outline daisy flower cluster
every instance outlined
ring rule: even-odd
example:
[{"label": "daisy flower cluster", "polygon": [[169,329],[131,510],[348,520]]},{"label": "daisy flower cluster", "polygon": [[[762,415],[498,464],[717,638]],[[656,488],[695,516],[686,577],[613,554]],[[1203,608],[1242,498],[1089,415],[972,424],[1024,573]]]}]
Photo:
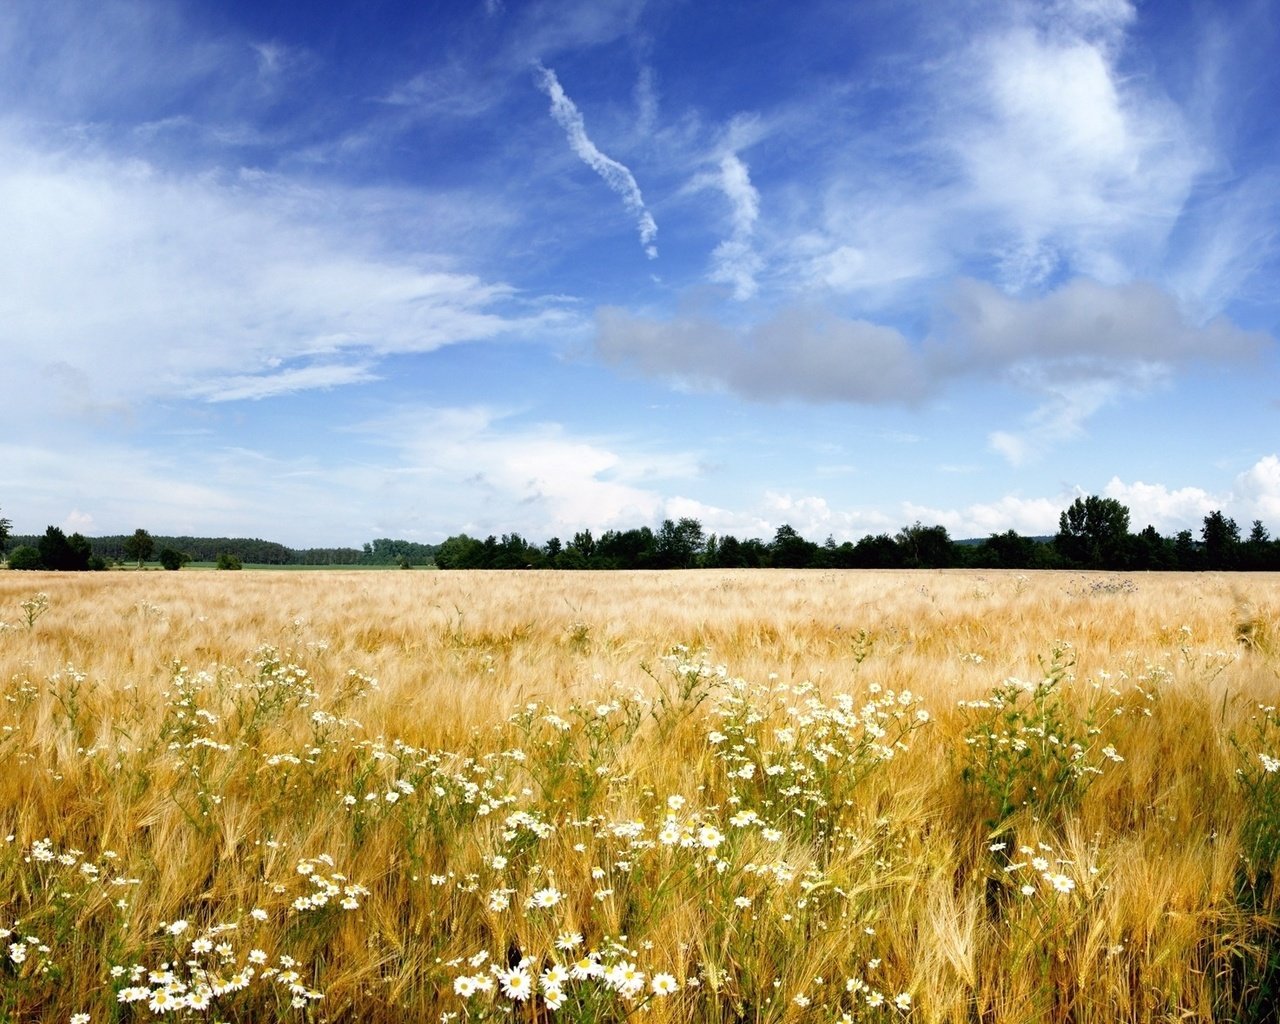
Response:
[{"label": "daisy flower cluster", "polygon": [[0,947],[3,951],[3,957],[0,963],[4,963],[17,975],[27,974],[48,975],[55,966],[52,957],[52,947],[38,936],[29,932],[21,926],[21,922],[15,921],[12,928],[0,926]]},{"label": "daisy flower cluster", "polygon": [[370,891],[363,885],[350,882],[346,875],[336,871],[334,859],[325,853],[313,858],[305,858],[297,863],[296,872],[311,882],[311,891],[294,899],[291,906],[295,912],[304,913],[321,909],[335,902],[344,910],[350,911],[359,909],[361,899],[369,895]]},{"label": "daisy flower cluster", "polygon": [[854,786],[870,772],[908,749],[911,736],[931,719],[917,695],[908,690],[894,691],[872,682],[861,697],[841,692],[824,700],[813,682],[754,684],[726,676],[709,713],[716,726],[707,733],[707,741],[722,768],[729,803],[755,812],[749,823],[740,818],[734,824],[754,823],[764,829],[807,832],[832,826],[826,819],[839,812]]},{"label": "daisy flower cluster", "polygon": [[236,924],[217,925],[195,933],[187,920],[180,919],[162,925],[161,931],[180,949],[180,956],[151,967],[138,963],[111,966],[109,975],[116,992],[116,1000],[122,1004],[144,1004],[154,1014],[170,1013],[205,1017],[211,1010],[223,1011],[225,1002],[253,986],[271,986],[282,993],[292,1008],[302,1010],[323,998],[323,993],[310,987],[305,981],[297,960],[287,955],[279,955],[274,962],[262,948],[252,948],[242,955],[228,937],[238,929]]},{"label": "daisy flower cluster", "polygon": [[582,934],[562,932],[555,944],[557,953],[544,958],[524,957],[511,967],[504,967],[483,950],[468,959],[451,961],[450,967],[466,966],[468,970],[455,976],[452,985],[455,996],[467,1001],[504,999],[513,1004],[525,1003],[537,996],[549,1012],[558,1010],[569,1001],[581,1003],[600,993],[608,993],[630,1004],[669,997],[677,993],[681,986],[675,976],[666,972],[649,973],[637,967],[636,952],[618,941],[604,942],[599,950],[584,951]]},{"label": "daisy flower cluster", "polygon": [[[1025,897],[1033,897],[1044,894],[1063,896],[1077,892],[1077,882],[1072,872],[1077,868],[1074,861],[1056,856],[1054,847],[1043,842],[1037,842],[1036,846],[1020,845],[1015,852],[1023,859],[1009,861],[1003,868],[1004,873]],[[994,842],[989,847],[990,852],[1007,857],[1010,852],[1004,842]],[[1091,865],[1087,872],[1092,876],[1100,873],[1096,865]]]}]

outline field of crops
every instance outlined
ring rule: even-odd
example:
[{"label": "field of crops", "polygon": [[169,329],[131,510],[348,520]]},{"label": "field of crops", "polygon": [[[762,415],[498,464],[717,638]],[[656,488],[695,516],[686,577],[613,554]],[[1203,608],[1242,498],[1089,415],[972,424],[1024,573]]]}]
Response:
[{"label": "field of crops", "polygon": [[709,571],[655,573],[0,573],[0,1021],[348,1021],[963,1022],[1265,1021],[1280,1001],[1280,892],[1273,880],[1280,848],[1280,584],[1275,576]]}]

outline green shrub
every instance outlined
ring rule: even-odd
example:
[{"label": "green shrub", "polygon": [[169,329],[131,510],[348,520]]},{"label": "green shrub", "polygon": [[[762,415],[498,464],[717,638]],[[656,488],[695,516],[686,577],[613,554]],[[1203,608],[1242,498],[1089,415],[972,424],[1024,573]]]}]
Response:
[{"label": "green shrub", "polygon": [[21,545],[11,552],[8,560],[9,568],[17,570],[37,570],[43,568],[39,552],[36,548],[29,545]]}]

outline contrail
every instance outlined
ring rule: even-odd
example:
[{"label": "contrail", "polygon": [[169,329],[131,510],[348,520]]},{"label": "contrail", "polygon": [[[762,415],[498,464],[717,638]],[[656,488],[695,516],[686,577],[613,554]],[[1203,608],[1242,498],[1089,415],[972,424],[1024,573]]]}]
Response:
[{"label": "contrail", "polygon": [[553,71],[538,65],[539,85],[550,98],[552,116],[564,130],[575,153],[604,180],[613,191],[622,197],[625,206],[636,218],[641,243],[647,256],[652,259],[657,257],[656,239],[657,225],[645,206],[638,184],[629,169],[601,152],[587,135],[581,112],[564,91]]}]

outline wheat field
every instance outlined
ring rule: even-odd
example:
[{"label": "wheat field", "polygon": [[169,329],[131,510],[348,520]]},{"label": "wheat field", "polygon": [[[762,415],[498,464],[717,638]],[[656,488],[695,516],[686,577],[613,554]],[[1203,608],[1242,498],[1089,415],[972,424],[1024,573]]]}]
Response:
[{"label": "wheat field", "polygon": [[1280,576],[722,571],[655,573],[240,572],[0,573],[0,1021],[419,1021],[515,1020],[1059,1022],[1275,1020],[1280,993],[1275,872],[1280,838]]}]

